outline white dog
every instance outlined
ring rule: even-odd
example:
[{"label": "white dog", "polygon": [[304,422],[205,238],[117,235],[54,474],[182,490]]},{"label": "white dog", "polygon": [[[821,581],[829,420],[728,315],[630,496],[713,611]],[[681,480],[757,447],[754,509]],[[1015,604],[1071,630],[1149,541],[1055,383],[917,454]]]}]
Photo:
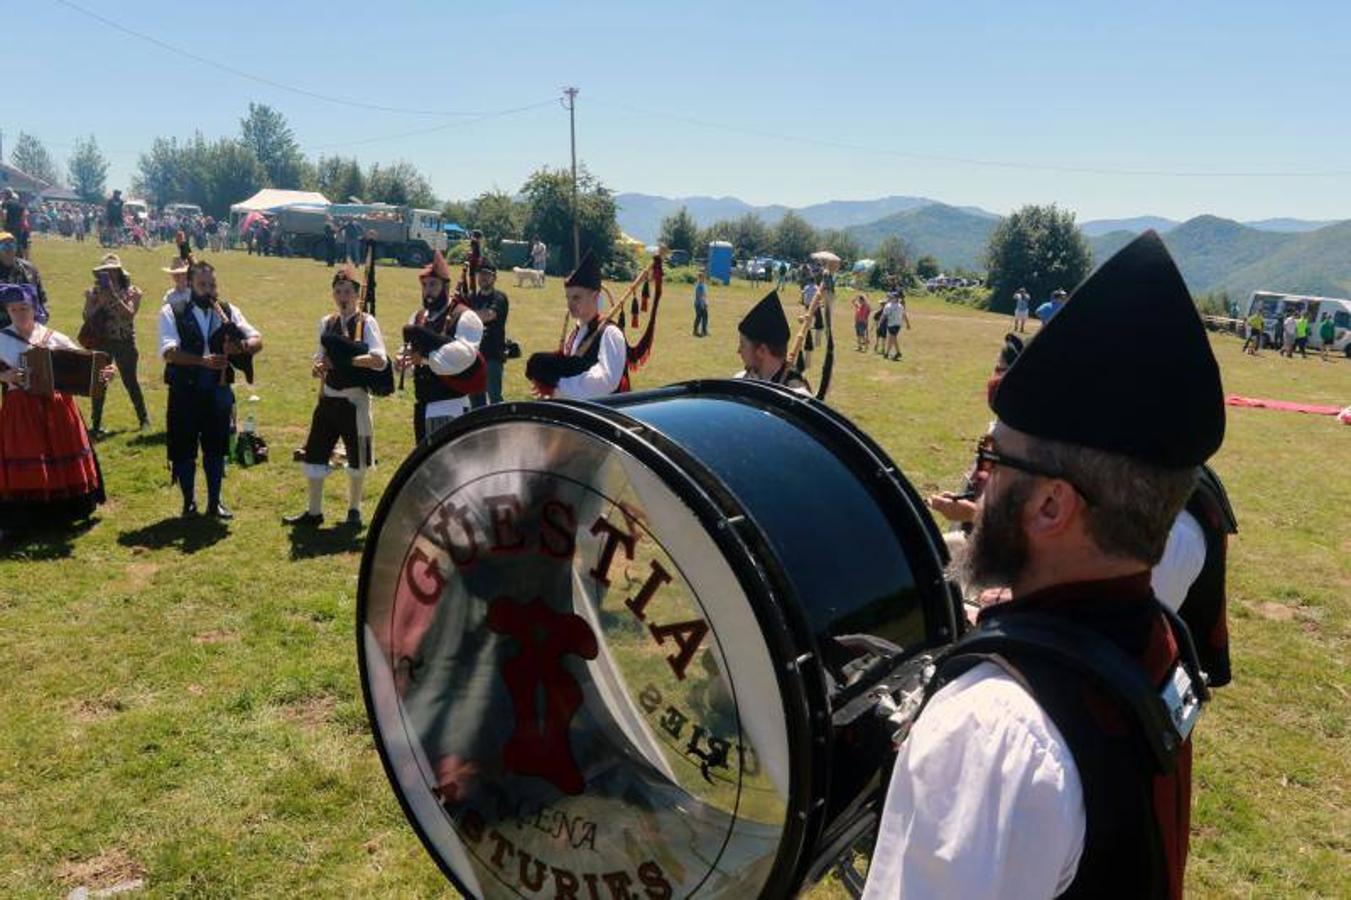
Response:
[{"label": "white dog", "polygon": [[520,288],[528,284],[532,287],[544,288],[545,284],[545,271],[519,267],[513,267],[513,272],[516,278],[516,287]]}]

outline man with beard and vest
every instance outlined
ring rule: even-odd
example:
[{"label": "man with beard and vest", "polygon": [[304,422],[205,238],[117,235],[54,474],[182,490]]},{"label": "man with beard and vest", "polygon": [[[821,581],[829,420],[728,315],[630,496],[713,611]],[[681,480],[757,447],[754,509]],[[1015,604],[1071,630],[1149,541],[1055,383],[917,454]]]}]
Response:
[{"label": "man with beard and vest", "polygon": [[776,290],[763,297],[738,324],[739,337],[738,352],[745,369],[734,377],[768,381],[784,385],[799,393],[811,396],[811,387],[802,374],[788,365],[786,358],[790,336],[790,327]]},{"label": "man with beard and vest", "polygon": [[483,378],[485,363],[478,350],[484,331],[482,321],[457,292],[452,300],[450,292],[451,272],[441,252],[436,250],[432,262],[421,271],[422,308],[413,315],[404,329],[405,351],[396,362],[399,369],[413,369],[415,394],[414,427],[415,438],[420,442],[469,409],[469,398]]},{"label": "man with beard and vest", "polygon": [[343,266],[332,278],[332,291],[336,312],[320,319],[313,373],[323,381],[305,445],[302,466],[308,482],[308,504],[305,512],[282,518],[287,525],[316,526],[323,523],[322,503],[324,482],[331,470],[329,461],[339,439],[343,440],[349,484],[349,498],[346,525],[360,528],[362,522],[360,510],[365,476],[374,461],[370,390],[366,372],[382,372],[389,363],[377,318],[357,306],[361,287],[353,270]]},{"label": "man with beard and vest", "polygon": [[561,399],[591,399],[629,390],[629,350],[623,331],[619,326],[600,315],[599,308],[602,281],[599,264],[588,249],[575,271],[564,282],[569,316],[578,323],[559,352],[541,352],[533,354],[527,362],[526,376],[538,386]]},{"label": "man with beard and vest", "polygon": [[864,897],[1181,897],[1190,826],[1192,727],[1208,694],[1188,632],[1151,590],[1150,570],[1163,555],[1170,528],[1195,488],[1201,465],[1221,446],[1225,427],[1224,400],[1217,363],[1182,277],[1156,233],[1150,231],[1130,243],[1089,277],[1001,378],[992,401],[998,419],[977,453],[986,482],[970,538],[954,558],[954,573],[969,587],[1010,586],[1012,599],[982,609],[977,626],[940,658],[926,703],[898,750]]},{"label": "man with beard and vest", "polygon": [[159,320],[159,348],[166,365],[168,454],[174,480],[179,484],[183,496],[182,516],[195,516],[198,510],[194,497],[196,459],[199,446],[207,485],[207,514],[225,521],[234,517],[221,501],[221,489],[232,424],[235,399],[231,386],[234,380],[234,361],[248,358],[262,349],[262,338],[236,306],[218,299],[215,269],[205,261],[192,261],[189,271],[190,299],[162,305]]}]

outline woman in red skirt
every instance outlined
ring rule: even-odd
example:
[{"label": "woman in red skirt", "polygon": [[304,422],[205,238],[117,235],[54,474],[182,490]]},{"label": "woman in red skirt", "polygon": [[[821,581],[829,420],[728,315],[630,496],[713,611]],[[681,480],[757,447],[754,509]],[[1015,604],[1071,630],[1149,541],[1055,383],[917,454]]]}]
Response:
[{"label": "woman in red skirt", "polygon": [[[0,404],[0,535],[20,525],[68,523],[88,518],[105,497],[97,460],[79,411],[70,396],[56,391],[50,398],[30,394],[26,389],[26,375],[21,364],[21,355],[32,347],[79,349],[68,337],[37,323],[35,316],[35,290],[28,284],[0,285],[0,300],[12,322],[0,331],[0,384],[3,388],[3,400]],[[99,374],[105,382],[113,375],[111,365]]]}]

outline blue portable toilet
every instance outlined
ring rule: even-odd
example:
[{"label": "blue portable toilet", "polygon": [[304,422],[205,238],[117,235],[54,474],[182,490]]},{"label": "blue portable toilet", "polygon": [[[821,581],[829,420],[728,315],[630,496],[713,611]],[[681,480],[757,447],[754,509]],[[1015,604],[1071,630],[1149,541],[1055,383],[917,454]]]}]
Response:
[{"label": "blue portable toilet", "polygon": [[709,278],[719,280],[725,285],[729,284],[732,270],[733,248],[731,243],[724,241],[711,241],[708,246],[707,267]]}]

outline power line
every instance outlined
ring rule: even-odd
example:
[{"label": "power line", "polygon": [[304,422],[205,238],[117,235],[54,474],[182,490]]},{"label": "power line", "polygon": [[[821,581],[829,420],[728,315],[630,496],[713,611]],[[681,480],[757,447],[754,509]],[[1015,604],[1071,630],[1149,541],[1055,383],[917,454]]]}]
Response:
[{"label": "power line", "polygon": [[894,150],[841,141],[772,132],[743,126],[718,123],[683,115],[660,112],[602,100],[592,100],[597,104],[633,115],[664,119],[726,132],[738,132],[762,138],[904,159],[1026,171],[1035,171],[1066,174],[1087,174],[1124,177],[1215,178],[1341,178],[1351,176],[1351,170],[1295,171],[1243,171],[1136,169],[1011,161]]},{"label": "power line", "polygon": [[336,149],[424,135],[468,126],[492,119],[500,118],[554,105],[557,100],[551,99],[527,105],[480,115],[466,120],[446,123],[432,127],[380,136],[307,147],[310,151],[319,151]]},{"label": "power line", "polygon": [[56,0],[60,5],[122,33],[149,43],[163,50],[244,79],[276,89],[324,102],[366,110],[414,115],[453,117],[480,117],[513,112],[518,110],[494,111],[451,111],[396,107],[333,96],[282,83],[188,51],[178,46],[126,26],[68,0]]}]

